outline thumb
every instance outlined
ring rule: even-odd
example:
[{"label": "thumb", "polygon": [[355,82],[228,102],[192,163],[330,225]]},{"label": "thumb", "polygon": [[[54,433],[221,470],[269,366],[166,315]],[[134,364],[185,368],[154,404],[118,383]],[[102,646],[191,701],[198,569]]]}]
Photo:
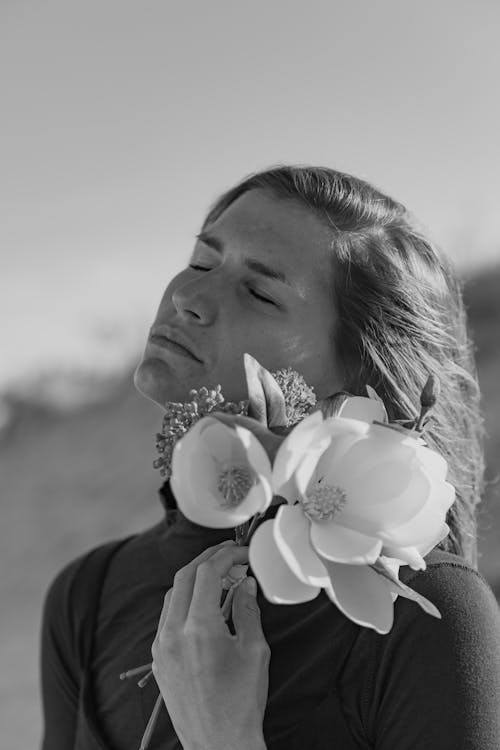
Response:
[{"label": "thumb", "polygon": [[[246,577],[241,584],[236,587],[233,597],[232,610],[232,618],[236,635],[243,640],[248,642],[265,638],[262,629],[260,608],[258,604],[256,595],[257,587],[256,580],[252,577]],[[251,593],[253,589],[256,593]]]}]

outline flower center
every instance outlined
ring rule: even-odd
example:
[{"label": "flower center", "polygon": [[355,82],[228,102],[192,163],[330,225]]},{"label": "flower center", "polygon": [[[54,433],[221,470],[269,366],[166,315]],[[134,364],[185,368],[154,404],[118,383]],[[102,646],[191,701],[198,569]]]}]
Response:
[{"label": "flower center", "polygon": [[319,521],[327,521],[332,520],[337,513],[340,512],[347,502],[346,492],[340,487],[322,483],[320,479],[313,488],[308,492],[306,497],[300,497],[300,503],[302,504],[304,512],[310,520]]},{"label": "flower center", "polygon": [[247,496],[250,489],[254,484],[254,478],[248,468],[243,466],[228,465],[219,473],[217,488],[219,492],[226,501],[220,505],[224,508],[233,508],[238,506]]}]

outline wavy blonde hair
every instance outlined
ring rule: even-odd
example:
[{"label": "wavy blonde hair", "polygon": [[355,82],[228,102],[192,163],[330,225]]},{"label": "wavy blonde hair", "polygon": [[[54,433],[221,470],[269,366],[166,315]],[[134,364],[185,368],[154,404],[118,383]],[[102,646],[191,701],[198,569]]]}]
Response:
[{"label": "wavy blonde hair", "polygon": [[[203,228],[212,224],[230,204],[247,191],[257,189],[269,191],[277,199],[294,201],[307,208],[322,220],[331,232],[332,277],[337,323],[332,345],[345,374],[344,388],[352,394],[366,395],[365,386],[370,384],[384,400],[390,419],[412,419],[418,414],[420,393],[429,374],[437,375],[441,385],[441,393],[426,433],[427,444],[441,453],[448,463],[448,479],[456,487],[457,499],[448,514],[449,535],[438,546],[461,556],[477,568],[476,511],[483,489],[484,460],[483,451],[483,424],[479,406],[480,396],[472,347],[468,332],[461,286],[450,262],[426,236],[406,208],[368,183],[351,175],[322,167],[284,165],[252,174],[217,199],[206,217]],[[324,410],[333,410],[338,400],[334,393],[331,402],[323,404]]]}]

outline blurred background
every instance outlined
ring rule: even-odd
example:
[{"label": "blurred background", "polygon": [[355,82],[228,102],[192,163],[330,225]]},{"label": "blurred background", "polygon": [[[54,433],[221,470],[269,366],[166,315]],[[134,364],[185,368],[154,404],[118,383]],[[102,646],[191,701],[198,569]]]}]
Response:
[{"label": "blurred background", "polygon": [[487,431],[488,486],[480,517],[480,568],[500,598],[500,503],[497,479],[500,468],[500,211],[500,100],[498,96],[500,5],[492,0],[434,0],[418,4],[387,0],[239,2],[92,0],[80,3],[3,0],[0,6],[1,158],[0,187],[0,571],[1,619],[0,722],[10,750],[37,746],[42,731],[38,689],[38,637],[43,596],[54,574],[70,559],[103,541],[145,528],[163,517],[156,491],[163,482],[151,464],[156,456],[154,437],[161,424],[161,410],[135,392],[131,379],[166,283],[185,264],[206,209],[219,193],[250,172],[281,162],[324,164],[363,177],[406,204],[453,259],[462,276],[477,353]]}]

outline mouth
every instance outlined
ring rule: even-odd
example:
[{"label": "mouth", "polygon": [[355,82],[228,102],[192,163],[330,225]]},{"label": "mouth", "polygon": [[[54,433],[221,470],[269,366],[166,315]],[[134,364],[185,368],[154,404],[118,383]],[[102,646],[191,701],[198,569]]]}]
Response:
[{"label": "mouth", "polygon": [[187,346],[180,342],[179,337],[174,338],[172,334],[164,330],[156,328],[153,328],[149,337],[149,341],[155,345],[180,356],[188,358],[197,362],[202,362]]}]

